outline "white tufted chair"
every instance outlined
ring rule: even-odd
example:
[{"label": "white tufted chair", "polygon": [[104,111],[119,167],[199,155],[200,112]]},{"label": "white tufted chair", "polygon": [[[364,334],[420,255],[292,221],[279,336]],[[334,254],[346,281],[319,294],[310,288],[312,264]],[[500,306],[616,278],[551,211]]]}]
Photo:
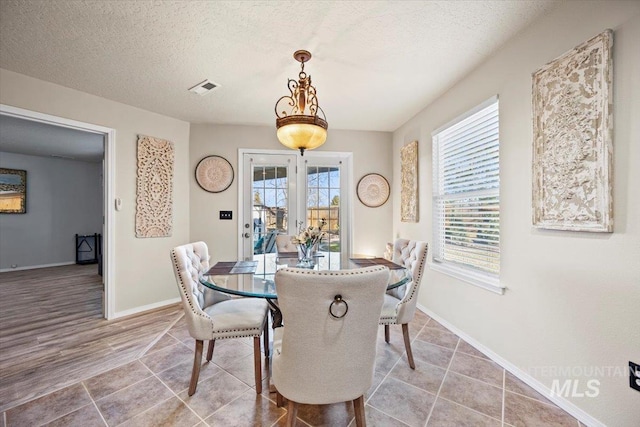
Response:
[{"label": "white tufted chair", "polygon": [[[283,396],[289,400],[287,426],[295,425],[297,403],[314,404],[326,404],[353,400],[357,426],[364,426],[364,395],[372,383],[376,350],[377,323],[379,318],[389,277],[389,270],[381,265],[359,269],[336,271],[319,271],[304,269],[286,268],[278,270],[275,275],[275,283],[278,296],[278,303],[283,315],[284,327],[275,329],[272,379],[278,393],[277,397],[278,407],[282,404]],[[336,316],[345,315],[339,318],[330,315],[330,307]],[[340,295],[342,302],[333,302]]]},{"label": "white tufted chair", "polygon": [[276,236],[276,248],[278,253],[287,252],[297,252],[298,249],[296,244],[292,243],[292,237],[294,236],[281,234]]},{"label": "white tufted chair", "polygon": [[209,269],[209,258],[207,245],[202,241],[175,247],[171,252],[175,276],[179,288],[189,332],[196,341],[194,362],[188,395],[193,395],[196,390],[201,364],[204,340],[210,340],[207,355],[207,361],[212,360],[215,339],[253,337],[255,378],[256,390],[259,395],[262,390],[262,377],[259,335],[264,331],[266,343],[268,339],[268,305],[265,299],[245,298],[233,299],[226,295],[203,286],[198,279]]},{"label": "white tufted chair", "polygon": [[412,281],[405,285],[387,292],[381,314],[380,323],[385,329],[385,341],[389,343],[389,325],[396,324],[402,325],[404,341],[410,367],[415,370],[415,365],[412,353],[408,328],[408,324],[414,317],[420,285],[427,259],[428,246],[427,242],[398,239],[394,243],[393,248],[392,261],[411,269]]}]

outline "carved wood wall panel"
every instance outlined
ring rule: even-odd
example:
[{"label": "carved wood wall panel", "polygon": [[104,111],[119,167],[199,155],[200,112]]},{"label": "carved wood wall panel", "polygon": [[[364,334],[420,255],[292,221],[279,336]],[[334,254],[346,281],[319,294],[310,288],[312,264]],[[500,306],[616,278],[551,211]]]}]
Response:
[{"label": "carved wood wall panel", "polygon": [[414,141],[407,144],[401,148],[401,222],[418,222],[418,141]]},{"label": "carved wood wall panel", "polygon": [[607,30],[556,59],[533,74],[533,122],[534,133],[533,156],[533,225],[542,228],[579,231],[611,232],[613,228],[612,199],[612,30]]},{"label": "carved wood wall panel", "polygon": [[139,134],[137,146],[137,182],[136,215],[135,219],[136,237],[144,238],[149,237],[167,237],[172,235],[172,199],[174,159],[174,148],[172,142]]}]

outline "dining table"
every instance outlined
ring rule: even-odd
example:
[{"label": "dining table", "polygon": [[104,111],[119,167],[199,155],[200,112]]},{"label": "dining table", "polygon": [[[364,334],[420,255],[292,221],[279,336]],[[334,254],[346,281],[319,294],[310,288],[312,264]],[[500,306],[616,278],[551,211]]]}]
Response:
[{"label": "dining table", "polygon": [[[282,315],[277,304],[277,293],[274,278],[264,277],[256,273],[258,261],[226,261],[218,262],[200,277],[200,283],[210,289],[234,296],[260,298],[266,299],[271,309],[273,329],[282,326]],[[343,269],[351,269],[379,265],[386,266],[389,270],[389,276],[387,290],[398,288],[410,282],[411,278],[410,269],[386,259],[377,257],[352,257]],[[297,261],[297,253],[280,253],[277,258],[278,268],[291,267],[295,268]],[[244,276],[236,280],[227,280],[232,276]],[[315,268],[317,269],[319,264],[317,263]]]}]

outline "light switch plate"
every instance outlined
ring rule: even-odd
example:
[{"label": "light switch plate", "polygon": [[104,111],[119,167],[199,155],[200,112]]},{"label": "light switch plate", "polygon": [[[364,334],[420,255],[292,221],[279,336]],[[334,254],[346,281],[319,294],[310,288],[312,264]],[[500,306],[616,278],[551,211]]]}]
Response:
[{"label": "light switch plate", "polygon": [[630,387],[638,391],[640,391],[640,365],[629,361],[630,379]]},{"label": "light switch plate", "polygon": [[219,219],[222,220],[232,220],[232,211],[221,211],[223,210],[219,211]]}]

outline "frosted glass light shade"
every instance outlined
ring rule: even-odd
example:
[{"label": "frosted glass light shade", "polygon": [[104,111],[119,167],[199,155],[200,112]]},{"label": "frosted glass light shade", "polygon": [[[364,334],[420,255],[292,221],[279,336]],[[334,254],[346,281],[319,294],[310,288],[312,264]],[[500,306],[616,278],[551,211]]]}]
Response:
[{"label": "frosted glass light shade", "polygon": [[325,142],[327,137],[327,130],[324,128],[315,124],[303,123],[291,123],[282,126],[277,129],[277,136],[280,142],[285,146],[289,148],[303,151],[317,148]]}]

